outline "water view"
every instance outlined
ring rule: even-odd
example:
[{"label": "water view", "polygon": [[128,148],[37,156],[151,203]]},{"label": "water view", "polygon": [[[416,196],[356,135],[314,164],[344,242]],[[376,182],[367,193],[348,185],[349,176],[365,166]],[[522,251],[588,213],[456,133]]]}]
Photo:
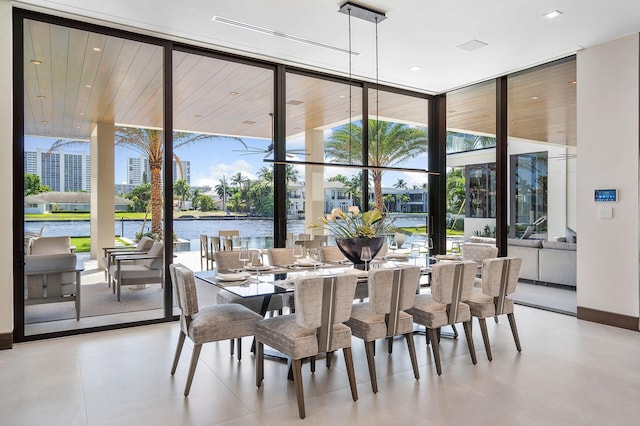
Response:
[{"label": "water view", "polygon": [[[240,231],[241,237],[249,239],[252,247],[264,248],[272,245],[273,227],[273,219],[240,219],[209,220],[203,219],[178,220],[174,221],[174,232],[181,239],[191,241],[191,250],[199,250],[199,238],[200,234],[213,235],[218,235],[218,231],[236,229]],[[25,222],[25,232],[38,234],[44,225],[43,236],[58,236],[85,237],[90,235],[90,222],[85,220],[75,221],[35,221]],[[136,232],[141,232],[143,220],[115,220],[115,231],[117,235],[134,240]],[[419,215],[407,215],[398,217],[395,223],[397,227],[406,227],[425,226],[425,216]],[[296,219],[287,221],[287,230],[295,235],[306,232],[303,220]],[[150,230],[150,222],[146,221],[145,232]]]}]

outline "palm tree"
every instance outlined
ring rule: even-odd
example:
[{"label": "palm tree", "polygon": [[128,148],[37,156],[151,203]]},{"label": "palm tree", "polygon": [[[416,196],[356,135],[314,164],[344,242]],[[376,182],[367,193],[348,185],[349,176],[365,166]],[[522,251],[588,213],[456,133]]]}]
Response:
[{"label": "palm tree", "polygon": [[[148,159],[150,171],[151,198],[152,232],[162,237],[162,193],[161,176],[164,154],[163,130],[126,127],[116,127],[114,137],[115,146],[125,146],[138,152]],[[173,140],[174,158],[181,170],[181,163],[179,157],[175,154],[175,150],[181,147],[196,142],[224,138],[228,138],[238,141],[246,146],[240,139],[221,136],[180,132],[173,132]],[[50,148],[49,153],[69,145],[88,143],[81,141],[58,140]]]},{"label": "palm tree", "polygon": [[184,205],[185,198],[191,196],[191,189],[188,183],[183,179],[177,179],[174,183],[173,188],[173,192],[180,197],[179,209],[182,210]]},{"label": "palm tree", "polygon": [[400,178],[399,178],[395,184],[392,186],[399,189],[405,189],[408,187],[407,183],[404,179]]},{"label": "palm tree", "polygon": [[446,152],[451,153],[464,152],[497,146],[495,137],[477,135],[473,134],[449,131],[447,132],[446,147]]},{"label": "palm tree", "polygon": [[[379,121],[369,119],[369,139],[368,166],[391,167],[396,166],[410,159],[427,152],[427,135],[424,129],[411,126],[405,124]],[[347,163],[351,161],[356,164],[361,164],[362,142],[363,138],[361,125],[357,123],[351,123],[336,129],[331,135],[325,145],[325,152],[328,157],[336,161]],[[369,172],[373,180],[375,200],[376,209],[384,212],[384,203],[382,191],[382,170],[373,169]]]}]

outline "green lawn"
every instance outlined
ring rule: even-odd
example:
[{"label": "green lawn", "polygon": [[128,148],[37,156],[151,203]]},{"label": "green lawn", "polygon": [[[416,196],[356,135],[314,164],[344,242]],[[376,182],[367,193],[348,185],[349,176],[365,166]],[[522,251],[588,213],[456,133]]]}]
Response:
[{"label": "green lawn", "polygon": [[[86,237],[71,237],[71,245],[75,247],[75,252],[77,253],[90,252],[90,238]],[[115,240],[120,243],[126,246],[131,246],[131,244],[121,238],[117,237]]]},{"label": "green lawn", "polygon": [[[33,214],[25,214],[25,221],[59,221],[82,220],[90,220],[90,213],[65,212],[63,213]],[[144,220],[145,212],[117,212],[113,215],[115,220],[125,219],[138,220]]]}]

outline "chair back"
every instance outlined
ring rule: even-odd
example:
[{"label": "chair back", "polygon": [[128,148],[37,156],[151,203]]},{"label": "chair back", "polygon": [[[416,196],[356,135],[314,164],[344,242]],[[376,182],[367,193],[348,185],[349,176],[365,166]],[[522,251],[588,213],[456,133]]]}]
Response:
[{"label": "chair back", "polygon": [[212,236],[208,236],[209,242],[209,252],[212,254],[217,252],[221,250],[220,239],[220,237]]},{"label": "chair back", "polygon": [[337,246],[324,246],[320,248],[320,260],[324,262],[337,262],[346,259],[344,255]]},{"label": "chair back", "polygon": [[368,278],[369,304],[370,309],[377,314],[384,314],[387,327],[387,335],[390,336],[397,334],[400,312],[413,306],[421,272],[420,267],[414,266],[408,266],[391,269],[373,269],[369,271]]},{"label": "chair back", "polygon": [[294,292],[296,311],[296,322],[303,327],[311,329],[317,329],[318,353],[327,352],[331,346],[333,330],[333,325],[345,322],[350,318],[356,286],[357,277],[353,274],[342,274],[335,276],[313,276],[297,278],[294,284],[295,292]]},{"label": "chair back", "polygon": [[51,254],[70,253],[71,249],[70,236],[57,236],[55,237],[41,237],[32,239],[31,244],[31,249],[30,254],[34,255],[37,254]]},{"label": "chair back", "polygon": [[163,268],[163,254],[164,246],[162,242],[156,241],[148,252],[147,251],[146,257],[151,257],[148,259],[142,259],[134,261],[134,263],[139,264],[145,266],[150,269],[155,270]]},{"label": "chair back", "polygon": [[321,246],[326,246],[328,243],[328,235],[314,235],[313,238],[314,240],[318,240],[321,242]]},{"label": "chair back", "polygon": [[464,262],[441,263],[436,263],[432,268],[432,274],[431,291],[433,300],[438,303],[446,305],[447,309],[449,325],[457,322],[457,317],[459,305],[462,300],[468,300],[471,295],[475,279],[477,268],[476,262],[472,261],[462,261]]},{"label": "chair back", "polygon": [[298,236],[298,241],[306,241],[311,240],[311,235],[306,233],[300,233]]},{"label": "chair back", "polygon": [[[225,270],[238,269],[244,266],[243,262],[239,258],[240,252],[236,251],[220,251],[215,253],[214,252],[214,256],[218,270]],[[259,253],[259,250],[249,250],[249,259],[252,259],[254,253]]]},{"label": "chair back", "polygon": [[495,245],[480,243],[464,243],[461,250],[462,252],[462,260],[465,261],[470,260],[475,261],[477,265],[481,265],[484,259],[492,258],[496,258],[498,255],[498,249]]},{"label": "chair back", "polygon": [[221,240],[221,246],[222,250],[227,251],[233,251],[233,241],[234,237],[239,239],[240,235],[239,230],[220,230],[219,233],[219,237]]},{"label": "chair back", "polygon": [[138,242],[135,249],[137,251],[146,251],[150,250],[153,245],[155,241],[151,238],[147,236],[143,236]]},{"label": "chair back", "polygon": [[496,316],[504,313],[505,299],[507,295],[515,292],[519,277],[522,262],[522,258],[510,257],[502,257],[504,258],[486,259],[483,263],[482,290],[484,294],[488,295],[494,298]]},{"label": "chair back", "polygon": [[267,251],[267,255],[268,259],[270,265],[275,266],[283,266],[288,265],[294,263],[296,259],[293,256],[293,248],[272,248]]},{"label": "chair back", "polygon": [[209,250],[209,243],[207,235],[202,235],[202,233],[199,237],[200,243],[200,254],[202,258],[206,258],[208,256]]},{"label": "chair back", "polygon": [[192,271],[183,265],[179,264],[171,264],[169,267],[171,279],[176,293],[178,305],[185,317],[190,317],[198,313],[198,307],[197,292],[194,275]]},{"label": "chair back", "polygon": [[296,246],[297,245],[301,245],[304,249],[307,256],[311,256],[312,254],[311,250],[317,249],[321,248],[323,244],[322,240],[315,240],[308,239],[306,240],[299,240],[295,241]]}]

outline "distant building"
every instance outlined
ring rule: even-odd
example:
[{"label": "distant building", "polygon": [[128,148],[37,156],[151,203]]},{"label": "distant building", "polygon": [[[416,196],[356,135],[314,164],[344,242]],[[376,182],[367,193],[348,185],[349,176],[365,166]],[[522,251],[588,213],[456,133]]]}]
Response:
[{"label": "distant building", "polygon": [[[49,213],[55,211],[90,211],[91,207],[91,194],[88,192],[46,192],[34,195],[24,197],[24,209],[25,213]],[[126,211],[132,202],[119,196],[115,196],[115,211]]]},{"label": "distant building", "polygon": [[36,175],[40,177],[41,184],[49,186],[54,191],[64,192],[71,191],[89,191],[91,174],[90,165],[90,155],[83,152],[66,152],[62,150],[56,151],[51,153],[38,149],[35,151],[24,151],[24,173]]},{"label": "distant building", "polygon": [[[137,186],[143,183],[150,183],[150,170],[148,158],[141,156],[140,157],[128,158],[127,161],[127,184]],[[190,161],[181,161],[182,169],[182,175],[175,159],[173,162],[173,183],[178,179],[183,178],[190,185]]]}]

